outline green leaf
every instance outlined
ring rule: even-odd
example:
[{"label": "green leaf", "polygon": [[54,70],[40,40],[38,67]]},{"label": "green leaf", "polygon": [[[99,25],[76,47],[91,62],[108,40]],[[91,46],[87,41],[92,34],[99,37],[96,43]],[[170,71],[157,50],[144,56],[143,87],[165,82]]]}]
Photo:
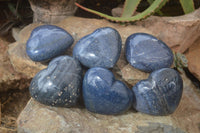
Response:
[{"label": "green leaf", "polygon": [[164,1],[160,4],[159,8],[156,9],[156,11],[160,10],[164,5],[165,7],[165,4],[170,0],[162,0]]},{"label": "green leaf", "polygon": [[8,7],[13,14],[14,15],[18,18],[16,19],[21,19],[22,17],[21,16],[17,11],[12,3],[8,3]]},{"label": "green leaf", "polygon": [[119,22],[132,22],[140,20],[145,18],[149,16],[155,12],[160,6],[161,5],[165,2],[167,1],[165,0],[155,0],[147,9],[143,11],[143,12],[131,17],[116,17],[110,16],[106,14],[90,9],[80,5],[77,3],[74,4],[82,9],[92,13],[100,16],[112,21]]},{"label": "green leaf", "polygon": [[194,4],[193,0],[180,0],[181,5],[185,14],[192,12],[195,10]]},{"label": "green leaf", "polygon": [[137,8],[141,0],[126,0],[124,4],[124,9],[123,10],[122,17],[131,17],[133,15]]},{"label": "green leaf", "polygon": [[[164,13],[161,11],[160,10],[168,1],[169,0],[164,0],[157,10],[156,9],[156,14],[157,12],[160,16],[164,16]],[[150,5],[156,0],[147,0]]]}]

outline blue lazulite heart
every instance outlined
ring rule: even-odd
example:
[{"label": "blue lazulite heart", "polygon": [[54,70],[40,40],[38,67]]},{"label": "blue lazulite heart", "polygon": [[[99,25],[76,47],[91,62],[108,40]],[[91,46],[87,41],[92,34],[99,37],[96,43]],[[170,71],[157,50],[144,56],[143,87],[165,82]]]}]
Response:
[{"label": "blue lazulite heart", "polygon": [[119,114],[124,112],[128,110],[130,107],[132,103],[133,97],[132,91],[122,82],[117,80],[115,80],[113,73],[105,68],[95,67],[96,68],[92,68],[87,71],[84,77],[83,86],[83,94],[84,102],[86,107],[89,111],[101,114],[111,114],[109,115],[115,114]]},{"label": "blue lazulite heart", "polygon": [[30,37],[27,42],[26,47],[26,51],[31,60],[40,62],[45,61],[46,61],[60,55],[64,54],[69,47],[73,44],[74,40],[70,34],[68,32],[61,28],[56,26],[50,25],[43,25],[38,27],[33,30]]},{"label": "blue lazulite heart", "polygon": [[149,114],[154,115],[167,115],[173,113],[178,106],[182,95],[183,87],[183,82],[181,77],[178,72],[173,69],[169,68],[162,68],[164,69],[157,70],[150,74],[149,78],[146,80],[139,81],[132,89],[134,93],[135,97],[135,101],[133,103],[134,108],[138,111]]},{"label": "blue lazulite heart", "polygon": [[68,107],[75,106],[77,103],[80,96],[80,92],[82,81],[82,70],[81,66],[79,62],[73,58],[68,56],[61,56],[54,59],[49,63],[48,68],[41,70],[32,80],[29,89],[31,96],[35,99],[41,103],[52,106],[64,107]]},{"label": "blue lazulite heart", "polygon": [[121,46],[122,46],[120,34],[114,29],[109,27],[104,27],[106,28],[100,28],[96,30],[92,33],[84,37],[78,41],[73,50],[73,56],[77,59],[85,66],[90,68],[93,67],[98,67],[111,68],[115,65],[119,58],[121,50]]},{"label": "blue lazulite heart", "polygon": [[173,54],[171,50],[165,43],[153,36],[145,33],[135,33],[128,37],[126,41],[126,46],[125,50],[126,54],[126,57],[129,63],[134,67],[141,70],[146,72],[150,72],[163,68],[168,68],[172,65],[173,61]]}]

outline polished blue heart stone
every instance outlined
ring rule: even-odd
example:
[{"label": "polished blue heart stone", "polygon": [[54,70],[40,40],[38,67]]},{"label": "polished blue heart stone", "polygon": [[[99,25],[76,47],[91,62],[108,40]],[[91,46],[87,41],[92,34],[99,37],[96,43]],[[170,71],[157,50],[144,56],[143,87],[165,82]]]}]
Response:
[{"label": "polished blue heart stone", "polygon": [[167,115],[173,113],[179,104],[182,95],[183,87],[183,82],[181,77],[178,72],[173,69],[169,68],[162,68],[162,69],[152,72],[147,80],[143,80],[138,82],[132,89],[134,93],[135,96],[133,104],[134,108],[138,111],[152,115]]},{"label": "polished blue heart stone", "polygon": [[93,67],[98,67],[111,68],[115,65],[119,58],[121,50],[122,44],[120,35],[115,29],[108,27],[104,27],[106,28],[100,28],[96,30],[92,33],[80,39],[75,46],[73,50],[73,56],[77,59],[85,66],[90,68]]},{"label": "polished blue heart stone", "polygon": [[130,35],[127,39],[125,44],[126,44],[125,52],[128,62],[134,67],[141,70],[146,72],[150,72],[163,68],[167,68],[171,66],[173,62],[173,54],[171,50],[163,41],[159,40],[155,37],[151,35],[144,33],[137,33]]},{"label": "polished blue heart stone", "polygon": [[32,80],[29,89],[30,93],[33,98],[41,103],[52,106],[63,107],[68,107],[75,106],[77,103],[79,99],[80,95],[80,91],[82,83],[82,69],[80,63],[75,59],[69,56],[61,56],[52,60],[49,64],[47,68],[42,70],[38,73],[36,75]]},{"label": "polished blue heart stone", "polygon": [[112,72],[104,68],[96,67],[89,69],[86,73],[84,77],[83,84],[83,96],[85,105],[88,110],[95,113],[111,115],[123,113],[129,109],[132,103],[133,97],[132,91],[122,82],[117,80],[116,81]]},{"label": "polished blue heart stone", "polygon": [[31,34],[30,37],[27,42],[26,47],[26,51],[31,60],[39,62],[48,61],[48,60],[60,55],[64,54],[69,47],[73,44],[74,40],[70,34],[68,32],[61,28],[56,26],[50,25],[43,25],[34,29]]}]

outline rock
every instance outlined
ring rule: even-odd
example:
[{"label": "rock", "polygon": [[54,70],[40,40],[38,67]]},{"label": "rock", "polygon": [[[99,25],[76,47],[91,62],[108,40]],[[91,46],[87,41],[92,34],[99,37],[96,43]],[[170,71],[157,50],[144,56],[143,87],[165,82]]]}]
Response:
[{"label": "rock", "polygon": [[152,115],[167,115],[171,114],[175,111],[179,104],[182,96],[183,86],[183,82],[178,72],[173,69],[169,68],[162,68],[151,73],[148,79],[139,81],[132,89],[134,93],[135,97],[135,100],[133,101],[133,105],[136,110],[145,113]]},{"label": "rock", "polygon": [[138,127],[138,131],[134,132],[137,133],[185,133],[184,131],[180,129],[169,125],[158,123],[149,123],[149,126],[140,126]]},{"label": "rock", "polygon": [[14,41],[19,41],[19,33],[21,30],[21,28],[12,28],[12,37],[16,40]]},{"label": "rock", "polygon": [[43,69],[47,67],[47,66],[48,65],[37,62],[35,62],[31,60],[30,59],[26,53],[25,51],[26,51],[25,49],[26,45],[24,44],[20,44],[16,42],[17,43],[10,44],[9,47],[9,51],[8,49],[9,56],[11,63],[13,66],[15,70],[16,71],[20,73],[22,73],[27,76],[27,77],[32,78],[34,77],[36,73]]},{"label": "rock", "polygon": [[0,36],[0,38],[0,70],[0,92],[5,91],[7,91],[11,89],[21,89],[28,88],[30,82],[30,78],[21,73],[16,72],[11,64],[7,53],[8,49],[8,42],[3,40]]},{"label": "rock", "polygon": [[[74,39],[75,41],[71,48],[69,48],[68,53],[68,55],[72,55],[72,49],[77,42],[79,40],[83,37],[87,35],[89,33],[91,33],[98,28],[103,27],[111,27],[118,30],[121,35],[122,41],[122,49],[124,46],[124,44],[127,36],[131,35],[134,32],[143,32],[151,34],[153,34],[149,31],[141,27],[135,26],[130,26],[130,28],[122,26],[118,24],[114,24],[109,22],[105,20],[88,19],[75,17],[68,17],[70,18],[64,20],[58,24],[56,25],[64,29],[70,33]],[[46,68],[46,64],[38,63],[31,61],[27,55],[25,51],[26,46],[25,45],[30,35],[32,30],[36,27],[40,25],[38,24],[31,24],[26,27],[20,31],[19,36],[19,41],[9,46],[9,51],[8,51],[10,59],[15,70],[24,74],[30,77],[30,78],[34,77],[36,73],[45,68]],[[94,22],[94,25],[89,24]],[[83,26],[79,25],[81,24],[85,25]]]},{"label": "rock", "polygon": [[134,68],[129,64],[127,65],[121,69],[122,77],[127,83],[131,85],[131,87],[135,85],[135,84],[141,80],[147,79],[149,75],[149,73],[146,73]]},{"label": "rock", "polygon": [[188,54],[187,52],[186,56],[188,60],[188,67],[191,73],[200,81],[200,60],[199,56],[200,50],[200,42],[198,43],[197,43],[191,46],[189,49]]},{"label": "rock", "polygon": [[[123,8],[124,6],[125,5],[121,4],[119,5],[118,6],[118,7],[112,9],[111,12],[113,17],[121,17],[123,12]],[[139,14],[139,12],[135,11],[133,14],[133,16]]]},{"label": "rock", "polygon": [[[137,25],[122,26],[118,24],[114,24],[109,22],[105,20],[90,19],[74,17],[70,17],[60,22],[60,23],[56,25],[68,31],[72,35],[75,40],[74,44],[72,46],[69,50],[69,55],[71,55],[72,49],[76,42],[89,33],[91,33],[98,28],[103,27],[111,27],[118,30],[121,35],[122,41],[122,52],[123,52],[125,41],[127,37],[134,33],[141,32],[151,34],[166,42],[167,45],[174,50],[178,50],[182,46],[182,42],[186,42],[184,47],[188,44],[186,50],[196,38],[199,38],[199,34],[197,34],[200,21],[200,16],[198,16],[200,9],[190,14],[178,17],[159,17],[153,16],[143,21],[137,22]],[[29,60],[24,52],[25,44],[29,37],[31,32],[35,27],[39,26],[39,24],[31,24],[26,27],[20,31],[19,38],[19,42],[10,45],[9,52],[10,59],[12,63],[15,70],[31,77],[33,77],[38,71],[42,69],[47,66],[40,63],[36,63]],[[123,60],[118,60],[117,65],[121,67],[126,65]],[[190,33],[192,38],[191,38],[191,42],[186,41],[190,39],[184,39],[188,37],[188,33]],[[122,64],[118,63],[121,62]],[[90,24],[93,23],[93,25]]]},{"label": "rock", "polygon": [[132,133],[138,130],[137,127],[140,126],[148,126],[150,122],[166,124],[172,126],[176,128],[176,126],[172,120],[170,116],[162,117],[155,117],[139,113],[132,112],[127,112],[126,114],[118,115],[112,116],[114,115],[103,115],[91,113],[85,109],[75,108],[56,108],[47,106],[40,104],[32,99],[28,103],[24,110],[23,110],[18,118],[17,122],[18,126],[18,132],[21,133],[29,132],[30,133],[41,132],[56,133],[54,132],[64,133],[68,133],[72,132],[79,133],[100,133],[104,132],[111,133],[122,133],[120,132]]},{"label": "rock", "polygon": [[133,94],[131,90],[122,82],[118,80],[116,80],[112,72],[104,68],[96,67],[89,69],[86,73],[84,77],[83,84],[83,94],[84,104],[89,111],[101,114],[113,115],[116,114],[121,114],[128,110],[131,106],[133,101]]},{"label": "rock", "polygon": [[125,54],[128,61],[132,66],[142,71],[146,72],[150,72],[163,68],[168,68],[172,65],[173,61],[173,54],[171,50],[165,43],[153,36],[145,33],[135,33],[128,37],[126,41],[126,50],[125,48],[126,53]]},{"label": "rock", "polygon": [[118,7],[112,9],[111,12],[113,17],[121,17],[123,10],[123,5],[119,5]]},{"label": "rock", "polygon": [[169,47],[176,51],[178,51],[182,53],[186,51],[190,46],[196,43],[196,41],[200,42],[199,38],[200,38],[200,13],[200,8],[193,12],[185,15],[174,17],[164,17],[152,16],[142,21],[138,21],[136,24],[137,26],[141,26],[148,29],[149,30],[157,37],[161,40],[165,42]]},{"label": "rock", "polygon": [[33,16],[33,22],[42,23],[40,22],[50,24],[56,23],[67,17],[74,15],[75,11],[76,13],[77,8],[74,3],[75,3],[75,0],[63,0],[57,1],[45,0],[41,1],[33,0],[29,0],[31,7],[34,13]]},{"label": "rock", "polygon": [[121,51],[122,44],[120,35],[117,30],[114,29],[109,27],[103,27],[105,28],[100,28],[96,30],[92,33],[82,38],[78,41],[74,47],[73,52],[73,57],[74,57],[80,61],[83,65],[90,68],[93,67],[98,67],[111,68],[115,65],[119,58]]},{"label": "rock", "polygon": [[47,61],[51,59],[61,55],[65,53],[68,48],[73,44],[74,40],[70,34],[68,32],[61,28],[53,25],[43,25],[34,29],[31,33],[31,35],[27,42],[26,47],[26,51],[31,60],[38,62],[42,62]]},{"label": "rock", "polygon": [[27,132],[31,133],[40,132],[45,132],[52,133],[56,132],[65,133],[73,132],[92,133],[92,132],[99,133],[105,132],[110,133],[119,133],[124,132],[128,133],[139,132],[137,133],[153,130],[159,132],[161,129],[169,131],[172,133],[182,132],[195,133],[200,132],[198,124],[200,123],[200,95],[194,91],[194,87],[190,81],[190,80],[185,77],[185,75],[182,75],[184,83],[183,95],[179,106],[173,114],[168,116],[152,116],[140,113],[141,112],[135,112],[131,109],[126,113],[119,115],[104,115],[96,114],[88,112],[85,108],[57,108],[43,105],[32,99],[28,103],[24,110],[22,111],[17,120],[18,130],[19,133],[23,133]]},{"label": "rock", "polygon": [[20,31],[19,33],[17,42],[22,44],[26,44],[27,41],[30,36],[32,31],[37,27],[41,25],[42,24],[38,24],[32,23],[34,24],[28,24],[30,25],[26,26],[21,30]]},{"label": "rock", "polygon": [[196,133],[200,132],[199,123],[200,125],[200,94],[198,90],[198,88],[196,88],[190,80],[190,79],[187,78],[185,74],[182,74],[183,84],[183,94],[179,105],[175,112],[171,115],[175,122],[181,129],[185,129],[188,133]]},{"label": "rock", "polygon": [[[196,41],[200,42],[198,39],[200,36],[198,33],[200,32],[200,8],[198,9],[197,9],[193,12],[185,15],[173,17],[164,17],[152,16],[148,18],[141,21],[136,22],[136,25],[146,28],[154,33],[159,39],[164,41],[169,47],[176,51],[178,51],[182,53],[186,51],[190,46],[196,43]],[[112,9],[112,15],[115,17],[120,17],[123,11],[123,6],[119,6],[119,7]]]},{"label": "rock", "polygon": [[49,63],[48,68],[44,69],[37,73],[37,74],[33,79],[30,84],[29,91],[32,97],[41,103],[52,106],[61,107],[71,107],[77,105],[79,98],[80,100],[82,81],[82,70],[81,66],[79,62],[73,58],[69,56],[62,56],[55,58]]},{"label": "rock", "polygon": [[[136,112],[132,110],[124,114],[115,116],[107,116],[90,113],[85,109],[77,108],[54,108],[40,104],[32,99],[29,102],[18,118],[18,132],[57,132],[95,132],[116,132],[131,132],[142,131],[141,127],[145,129],[152,129],[156,127],[163,129],[165,127],[173,129],[179,129],[191,133],[195,133],[200,132],[199,128],[200,118],[200,103],[199,93],[195,92],[194,87],[187,83],[189,79],[183,77],[184,83],[183,95],[179,106],[173,114],[169,116],[157,117],[151,116]],[[143,32],[151,34],[162,40],[175,49],[176,44],[182,44],[182,42],[187,37],[189,32],[193,37],[191,42],[193,42],[194,38],[199,36],[195,28],[199,23],[199,13],[194,12],[192,15],[185,15],[181,17],[152,17],[155,18],[141,21],[142,25],[137,24],[137,25],[122,26],[119,24],[114,24],[105,20],[89,19],[84,18],[70,17],[56,25],[68,31],[73,37],[76,40],[68,52],[70,56],[74,45],[78,40],[89,33],[91,33],[98,28],[103,27],[111,27],[117,29],[121,35],[122,39],[122,48],[124,48],[126,38],[130,35],[137,32]],[[20,31],[19,37],[19,41],[9,46],[9,57],[15,70],[21,72],[29,78],[35,77],[33,76],[42,69],[46,68],[46,65],[40,63],[36,63],[30,60],[26,54],[25,49],[25,44],[29,37],[32,30],[40,24],[31,24]],[[114,68],[118,69],[119,77],[122,73],[122,69],[128,64],[123,55],[124,50],[122,49],[120,58]],[[146,78],[144,77],[141,76],[141,80]],[[157,123],[156,126],[151,123]],[[188,44],[191,45],[188,39]]]}]

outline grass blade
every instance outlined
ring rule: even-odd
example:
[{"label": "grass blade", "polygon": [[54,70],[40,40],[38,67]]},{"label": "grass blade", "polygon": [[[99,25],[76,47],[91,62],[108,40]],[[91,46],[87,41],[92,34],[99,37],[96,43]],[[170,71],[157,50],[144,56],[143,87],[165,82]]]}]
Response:
[{"label": "grass blade", "polygon": [[181,5],[185,14],[192,12],[195,10],[194,4],[193,0],[180,0]]},{"label": "grass blade", "polygon": [[126,0],[124,4],[123,12],[121,17],[131,17],[133,15],[137,8],[141,0]]}]

